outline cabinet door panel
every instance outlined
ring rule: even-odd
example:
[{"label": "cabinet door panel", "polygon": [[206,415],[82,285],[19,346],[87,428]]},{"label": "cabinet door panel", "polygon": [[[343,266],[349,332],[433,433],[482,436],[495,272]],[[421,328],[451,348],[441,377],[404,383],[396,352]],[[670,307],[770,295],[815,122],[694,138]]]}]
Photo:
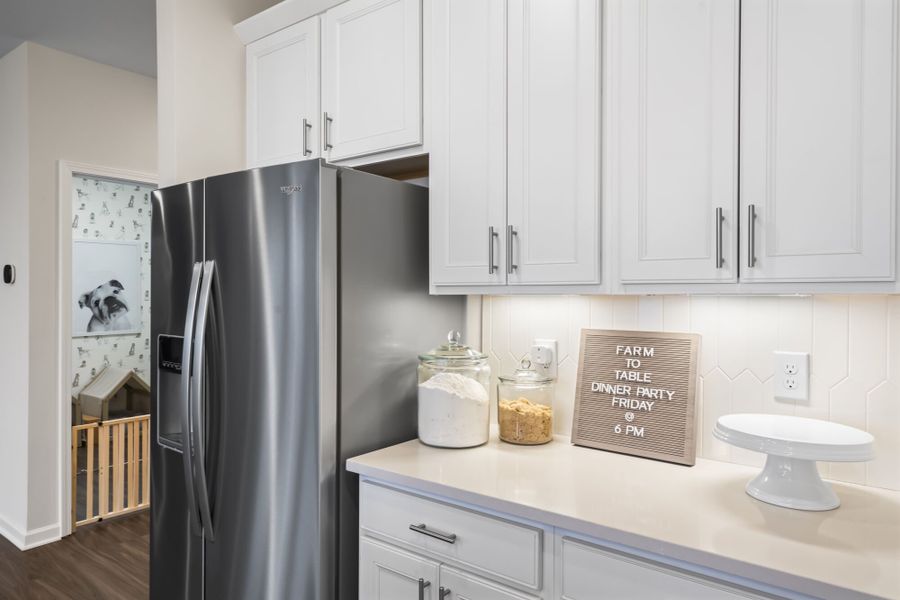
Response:
[{"label": "cabinet door panel", "polygon": [[392,600],[407,599],[414,600],[419,598],[419,580],[422,579],[429,584],[424,589],[424,600],[438,600],[438,586],[439,572],[437,563],[362,537],[360,541],[359,567],[360,571],[360,582],[359,595],[361,600]]},{"label": "cabinet door panel", "polygon": [[443,565],[440,568],[440,585],[445,591],[445,597],[439,600],[530,600],[528,597],[500,585],[457,570]]},{"label": "cabinet door panel", "polygon": [[557,543],[557,561],[558,595],[563,600],[759,600],[762,598],[744,590],[728,587],[724,583],[698,578],[648,562],[615,553],[562,536]]},{"label": "cabinet door panel", "polygon": [[513,255],[507,259],[517,266],[509,277],[510,284],[586,284],[599,282],[600,207],[598,190],[599,172],[599,98],[600,44],[598,3],[594,0],[510,0],[509,4],[508,127],[509,153],[508,178],[508,221],[517,234],[509,240]]},{"label": "cabinet door panel", "polygon": [[[897,2],[890,0],[745,0],[742,4],[741,166],[742,228],[742,279],[753,281],[805,280],[816,281],[887,280],[894,278],[897,94]],[[751,224],[748,206],[755,207],[756,217]]]},{"label": "cabinet door panel", "polygon": [[[622,282],[735,281],[737,273],[737,215],[738,43],[739,13],[737,0],[702,2],[695,0],[627,0],[609,3],[610,19],[615,24],[613,62],[610,75],[611,110],[613,194],[619,208],[619,243]],[[721,210],[722,222],[717,223],[717,209]]]},{"label": "cabinet door panel", "polygon": [[[434,42],[432,112],[433,116],[430,167],[432,282],[436,284],[496,284],[505,282],[505,246],[502,242],[506,224],[506,0],[434,0],[432,29]],[[490,268],[489,261],[492,252],[496,268]],[[496,237],[489,236],[491,226],[497,233]]]},{"label": "cabinet door panel", "polygon": [[[319,18],[313,17],[248,45],[246,50],[247,64],[247,163],[250,168],[318,157],[320,121],[319,98]],[[304,118],[309,125],[304,135]],[[303,146],[305,138],[307,147],[305,153]]]},{"label": "cabinet door panel", "polygon": [[327,138],[332,148],[326,151],[329,160],[338,160],[422,143],[421,16],[421,0],[350,0],[328,11],[325,16],[323,53],[323,109],[333,121],[322,125],[328,127]]}]

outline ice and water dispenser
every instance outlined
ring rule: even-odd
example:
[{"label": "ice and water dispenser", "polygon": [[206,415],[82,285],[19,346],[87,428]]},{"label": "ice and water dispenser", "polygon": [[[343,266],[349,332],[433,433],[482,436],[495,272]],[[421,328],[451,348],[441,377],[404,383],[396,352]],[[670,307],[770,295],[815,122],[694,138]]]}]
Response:
[{"label": "ice and water dispenser", "polygon": [[157,430],[157,441],[159,445],[178,452],[182,452],[182,431],[181,427],[182,397],[182,354],[184,337],[180,336],[159,335],[158,339],[157,390],[156,388],[157,408],[156,420]]}]

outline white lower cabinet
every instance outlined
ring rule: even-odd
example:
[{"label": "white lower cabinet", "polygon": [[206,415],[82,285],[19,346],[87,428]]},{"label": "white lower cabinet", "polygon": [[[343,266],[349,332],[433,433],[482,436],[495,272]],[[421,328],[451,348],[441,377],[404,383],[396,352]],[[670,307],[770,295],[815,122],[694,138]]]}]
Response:
[{"label": "white lower cabinet", "polygon": [[402,492],[386,486],[363,482],[360,486],[359,524],[363,533],[385,539],[436,559],[509,586],[534,591],[541,590],[543,565],[544,531],[536,527],[499,518],[416,495]]},{"label": "white lower cabinet", "polygon": [[439,574],[439,564],[387,545],[364,538],[360,542],[359,560],[360,564],[359,589],[359,599],[376,600],[400,600],[404,599],[439,600],[437,586]]},{"label": "white lower cabinet", "polygon": [[764,598],[711,580],[704,579],[580,541],[560,534],[557,538],[556,550],[557,598],[564,600],[734,600],[760,599]]},{"label": "white lower cabinet", "polygon": [[439,596],[442,592],[444,596],[438,600],[528,600],[531,596],[526,596],[497,584],[453,568],[442,565],[440,569],[440,579]]},{"label": "white lower cabinet", "polygon": [[[775,589],[723,573],[721,579],[705,569],[636,551],[630,553],[617,546],[545,525],[528,522],[365,480],[360,483],[360,600],[758,600],[779,598]],[[805,598],[795,593],[789,598]]]}]

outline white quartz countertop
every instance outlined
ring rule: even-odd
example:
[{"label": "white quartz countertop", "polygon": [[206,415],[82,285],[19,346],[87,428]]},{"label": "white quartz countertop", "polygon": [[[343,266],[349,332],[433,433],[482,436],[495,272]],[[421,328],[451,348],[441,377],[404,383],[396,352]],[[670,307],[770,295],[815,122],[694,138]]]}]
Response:
[{"label": "white quartz countertop", "polygon": [[452,450],[428,447],[415,440],[350,459],[346,468],[367,477],[532,520],[798,592],[825,598],[875,597],[900,599],[900,492],[840,483],[833,484],[843,506],[829,512],[805,512],[776,507],[754,500],[743,491],[746,483],[759,470],[721,462],[699,459],[693,468],[573,446],[563,437],[543,446],[527,447],[501,443],[494,434],[488,444],[474,449]]}]

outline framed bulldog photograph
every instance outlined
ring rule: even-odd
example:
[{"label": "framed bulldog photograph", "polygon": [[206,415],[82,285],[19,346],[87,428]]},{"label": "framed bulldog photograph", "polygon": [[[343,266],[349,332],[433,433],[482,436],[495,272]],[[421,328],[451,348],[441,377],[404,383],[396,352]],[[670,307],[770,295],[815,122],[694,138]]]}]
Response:
[{"label": "framed bulldog photograph", "polygon": [[141,248],[139,242],[125,241],[100,241],[74,240],[72,255],[72,336],[76,337],[137,334],[141,332]]}]

